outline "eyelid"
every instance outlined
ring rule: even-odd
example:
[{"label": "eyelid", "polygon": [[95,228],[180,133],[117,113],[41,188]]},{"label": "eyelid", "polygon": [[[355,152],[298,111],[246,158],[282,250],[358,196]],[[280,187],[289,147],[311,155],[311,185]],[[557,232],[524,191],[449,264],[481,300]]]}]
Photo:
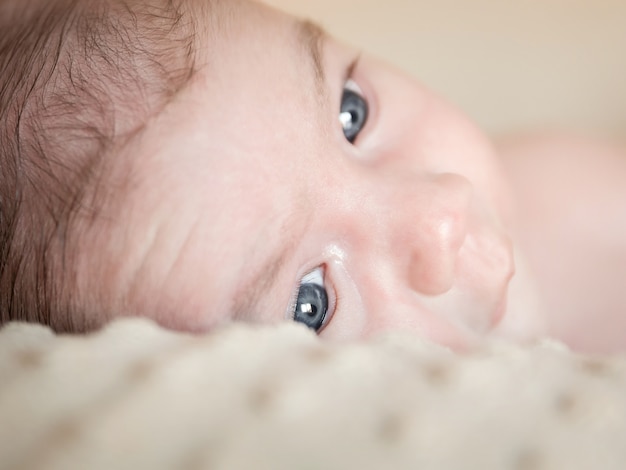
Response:
[{"label": "eyelid", "polygon": [[324,287],[325,269],[322,267],[318,267],[304,276],[303,276],[299,286],[309,283]]},{"label": "eyelid", "polygon": [[344,90],[346,89],[354,92],[362,96],[364,95],[364,93],[360,86],[351,78],[350,78],[345,81],[344,86]]}]

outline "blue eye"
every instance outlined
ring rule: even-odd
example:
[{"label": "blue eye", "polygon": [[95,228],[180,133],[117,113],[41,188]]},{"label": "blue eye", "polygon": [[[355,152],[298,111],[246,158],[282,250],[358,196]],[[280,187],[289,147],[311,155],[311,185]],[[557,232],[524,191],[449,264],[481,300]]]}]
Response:
[{"label": "blue eye", "polygon": [[323,268],[319,268],[314,271],[303,278],[300,284],[296,303],[294,309],[293,320],[306,326],[318,332],[326,325],[329,318],[329,304],[328,295],[324,285],[323,272]]},{"label": "blue eye", "polygon": [[367,122],[369,110],[367,102],[361,94],[359,87],[353,81],[349,80],[344,87],[341,103],[340,114],[339,119],[343,128],[344,135],[350,143],[354,143]]}]

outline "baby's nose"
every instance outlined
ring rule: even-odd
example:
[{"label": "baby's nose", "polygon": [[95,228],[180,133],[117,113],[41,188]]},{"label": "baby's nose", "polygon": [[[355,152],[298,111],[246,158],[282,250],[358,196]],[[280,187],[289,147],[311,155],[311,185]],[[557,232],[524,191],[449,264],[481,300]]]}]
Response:
[{"label": "baby's nose", "polygon": [[469,209],[473,190],[471,183],[465,177],[445,172],[444,174],[430,175],[421,182],[422,187],[416,196],[417,200],[401,201],[400,210],[406,211],[406,218],[396,222],[399,238],[404,240],[405,246],[404,252],[406,257],[404,263],[408,262],[407,278],[411,288],[424,295],[435,296],[445,293],[451,289],[455,281],[455,274],[459,251],[467,235]]}]

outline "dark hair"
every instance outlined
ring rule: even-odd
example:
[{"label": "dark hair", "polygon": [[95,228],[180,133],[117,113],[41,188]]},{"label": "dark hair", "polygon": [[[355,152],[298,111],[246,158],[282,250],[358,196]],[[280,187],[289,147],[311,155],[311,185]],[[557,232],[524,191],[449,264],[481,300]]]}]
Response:
[{"label": "dark hair", "polygon": [[59,331],[79,331],[86,328],[88,312],[72,295],[76,280],[76,239],[80,224],[97,216],[106,191],[101,191],[109,169],[117,164],[114,150],[144,127],[148,119],[156,114],[187,84],[194,72],[194,24],[191,16],[184,12],[184,0],[153,0],[148,2],[115,0],[5,0],[0,3],[0,324],[14,320],[46,323]]}]

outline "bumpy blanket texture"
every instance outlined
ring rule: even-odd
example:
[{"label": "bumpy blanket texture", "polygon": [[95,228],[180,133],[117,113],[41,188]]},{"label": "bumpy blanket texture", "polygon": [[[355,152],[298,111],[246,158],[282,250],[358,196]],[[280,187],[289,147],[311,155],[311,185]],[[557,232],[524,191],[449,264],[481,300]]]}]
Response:
[{"label": "bumpy blanket texture", "polygon": [[42,327],[13,324],[0,331],[0,469],[135,469],[505,469],[528,470],[553,469],[626,469],[626,357],[596,358],[577,356],[557,344],[545,343],[525,348],[493,343],[463,357],[409,336],[389,336],[355,344],[329,345],[299,326],[260,327],[234,325],[201,337],[167,332],[144,320],[123,320],[90,337],[61,337]]}]

